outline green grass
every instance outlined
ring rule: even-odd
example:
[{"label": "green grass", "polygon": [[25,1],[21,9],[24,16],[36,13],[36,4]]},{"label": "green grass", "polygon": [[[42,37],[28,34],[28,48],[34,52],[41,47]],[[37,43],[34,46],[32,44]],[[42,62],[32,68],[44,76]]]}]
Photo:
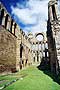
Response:
[{"label": "green grass", "polygon": [[[0,78],[0,87],[8,83],[9,82],[10,82],[16,79],[21,77],[22,75],[19,73],[14,73],[16,74],[5,75],[1,75]],[[1,81],[2,81],[2,82],[1,83]]]},{"label": "green grass", "polygon": [[[19,80],[9,86],[2,90],[60,90],[60,85],[58,83],[54,82],[52,78],[45,74],[41,71],[39,70],[35,67],[31,67],[29,68],[28,68],[24,70],[22,70],[18,73],[14,75],[13,74],[13,78],[15,75],[20,77],[22,75],[27,75],[21,80]],[[9,74],[8,77],[9,79]],[[11,77],[12,78],[12,74]],[[0,78],[1,78],[1,77],[0,76]]]}]

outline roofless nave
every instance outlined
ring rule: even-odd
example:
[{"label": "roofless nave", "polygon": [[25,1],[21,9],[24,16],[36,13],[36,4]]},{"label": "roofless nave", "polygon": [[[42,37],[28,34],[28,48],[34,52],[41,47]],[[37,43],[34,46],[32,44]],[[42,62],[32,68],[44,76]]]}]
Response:
[{"label": "roofless nave", "polygon": [[[7,72],[13,72],[20,71],[20,69],[22,69],[31,65],[40,65],[42,61],[44,61],[46,65],[50,65],[50,67],[51,71],[57,74],[58,74],[59,70],[60,62],[59,64],[60,58],[60,41],[59,37],[60,33],[60,17],[58,15],[57,10],[58,12],[57,7],[57,0],[51,0],[50,2],[49,0],[48,7],[48,16],[47,27],[47,31],[46,36],[44,32],[40,33],[42,32],[36,33],[33,37],[33,34],[31,32],[26,35],[25,34],[23,31],[10,16],[2,4],[3,3],[0,3],[0,7],[1,9],[0,14],[1,12],[0,17],[1,17],[0,22],[0,73]],[[41,41],[36,39],[38,35],[42,35],[43,39]]]}]

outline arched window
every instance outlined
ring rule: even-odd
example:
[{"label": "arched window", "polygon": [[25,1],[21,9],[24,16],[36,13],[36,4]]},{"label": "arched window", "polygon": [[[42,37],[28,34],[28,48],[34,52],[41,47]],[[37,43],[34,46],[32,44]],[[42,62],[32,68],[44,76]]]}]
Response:
[{"label": "arched window", "polygon": [[4,9],[2,9],[0,13],[0,26],[2,24],[2,20],[4,15]]},{"label": "arched window", "polygon": [[14,29],[14,36],[15,34],[15,29],[17,25],[15,22]]},{"label": "arched window", "polygon": [[37,33],[36,35],[35,33],[35,38],[36,36],[37,40],[41,42],[42,41],[44,41],[44,35],[41,33]]},{"label": "arched window", "polygon": [[37,38],[38,41],[43,41],[43,36],[39,34],[36,38]]},{"label": "arched window", "polygon": [[13,19],[11,21],[11,26],[10,31],[12,34],[12,31]]},{"label": "arched window", "polygon": [[7,27],[8,15],[7,13],[5,20],[5,29]]}]

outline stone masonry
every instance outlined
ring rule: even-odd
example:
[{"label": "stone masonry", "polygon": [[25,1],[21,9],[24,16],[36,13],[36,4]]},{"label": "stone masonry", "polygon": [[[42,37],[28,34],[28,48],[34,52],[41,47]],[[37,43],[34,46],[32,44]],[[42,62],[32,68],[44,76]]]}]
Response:
[{"label": "stone masonry", "polygon": [[60,64],[59,65],[60,61],[60,47],[59,49],[60,45],[60,17],[58,15],[57,2],[57,0],[50,0],[50,2],[48,4],[48,16],[47,29],[47,36],[48,44],[48,48],[50,60],[51,71],[57,74],[58,74],[58,72]]},{"label": "stone masonry", "polygon": [[26,66],[30,66],[32,63],[31,56],[32,58],[31,49],[31,41],[30,43],[29,39],[25,34],[21,28],[20,30],[20,28],[16,23],[9,15],[5,8],[2,4],[1,2],[0,5],[0,10],[1,8],[0,13],[1,13],[0,16],[1,17],[0,20],[0,73],[5,72],[13,72],[20,71],[20,69],[22,69],[26,67]]}]

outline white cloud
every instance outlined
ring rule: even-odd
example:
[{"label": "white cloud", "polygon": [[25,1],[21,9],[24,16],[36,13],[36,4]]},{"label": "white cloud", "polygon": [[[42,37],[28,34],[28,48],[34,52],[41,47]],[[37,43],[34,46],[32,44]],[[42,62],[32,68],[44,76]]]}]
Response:
[{"label": "white cloud", "polygon": [[[19,18],[20,22],[21,22],[27,26],[25,28],[21,27],[26,31],[24,32],[31,31],[34,33],[37,32],[46,31],[46,21],[45,21],[47,18],[48,13],[47,15],[48,12],[47,11],[48,7],[47,9],[48,5],[47,7],[48,3],[48,0],[41,0],[43,1],[37,0],[29,0],[26,4],[27,8],[24,8],[20,9],[19,6],[21,4],[17,3],[17,7],[15,7],[11,6],[12,11],[12,15],[14,15]],[[35,24],[35,26],[32,26],[32,25],[28,27],[28,24]]]},{"label": "white cloud", "polygon": [[60,15],[60,0],[58,2],[58,12]]},{"label": "white cloud", "polygon": [[33,33],[33,34],[37,32],[45,32],[46,30],[47,23],[45,21],[41,21],[43,22],[40,22],[36,25],[32,27],[25,27],[24,30],[27,31],[25,30],[30,31]]},{"label": "white cloud", "polygon": [[[36,16],[32,16],[31,14],[31,10],[30,12],[28,8],[24,9],[14,8],[12,5],[11,10],[12,8],[12,14],[16,14],[14,15],[18,16],[19,20],[20,19],[22,23],[27,24],[32,24],[36,23],[37,17]],[[32,19],[33,19],[33,20],[32,21]]]}]

